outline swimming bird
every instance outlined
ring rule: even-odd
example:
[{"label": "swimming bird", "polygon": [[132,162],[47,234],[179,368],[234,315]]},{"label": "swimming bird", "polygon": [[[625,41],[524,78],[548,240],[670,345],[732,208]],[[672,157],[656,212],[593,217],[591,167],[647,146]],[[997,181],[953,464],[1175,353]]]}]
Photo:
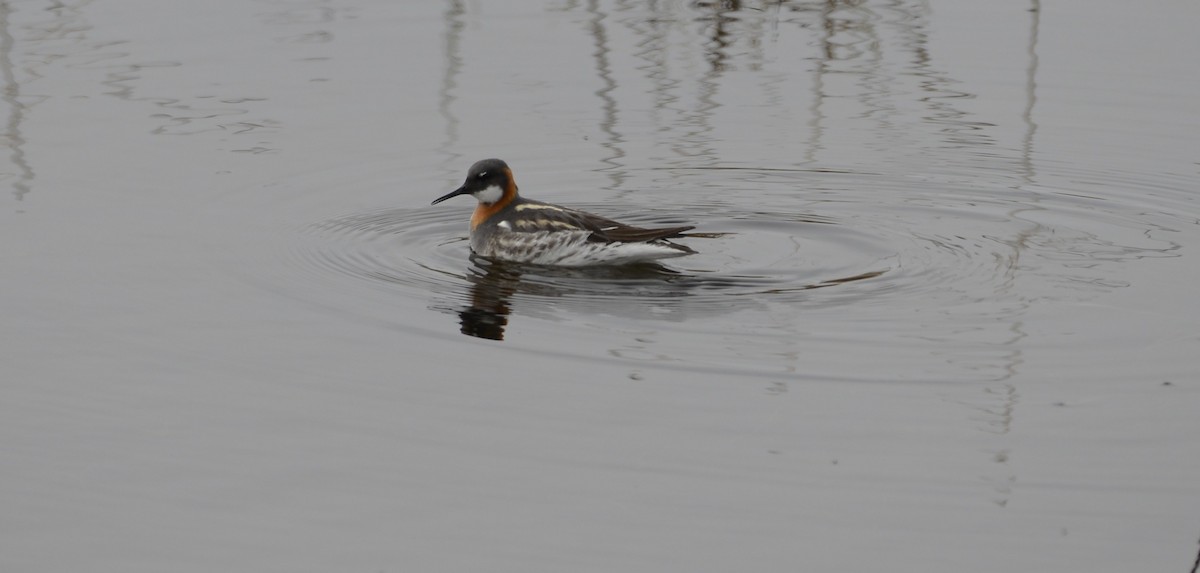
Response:
[{"label": "swimming bird", "polygon": [[521,197],[509,166],[500,159],[484,159],[472,165],[462,186],[432,202],[436,204],[459,195],[471,195],[479,201],[470,221],[470,245],[473,252],[492,259],[523,263],[564,266],[614,265],[682,256],[696,253],[692,249],[666,240],[687,236],[680,234],[695,227],[685,226],[649,229],[631,226],[594,214]]}]

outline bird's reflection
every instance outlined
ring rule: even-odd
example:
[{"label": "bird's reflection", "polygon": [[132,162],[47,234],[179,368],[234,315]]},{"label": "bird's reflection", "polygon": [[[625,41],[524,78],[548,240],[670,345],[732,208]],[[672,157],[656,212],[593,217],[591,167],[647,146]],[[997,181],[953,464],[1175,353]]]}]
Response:
[{"label": "bird's reflection", "polygon": [[503,340],[504,331],[511,308],[508,302],[519,286],[522,272],[518,265],[512,265],[479,258],[468,272],[466,278],[471,284],[471,302],[469,306],[459,311],[460,322],[462,334],[492,340]]},{"label": "bird's reflection", "polygon": [[[565,268],[502,262],[471,254],[472,266],[464,273],[469,286],[469,304],[452,311],[459,316],[461,334],[492,340],[503,340],[515,299],[523,314],[535,315],[553,308],[569,308],[574,313],[622,316],[635,320],[679,321],[764,306],[768,300],[803,302],[807,292],[875,278],[887,273],[885,269],[832,278],[810,277],[697,274],[678,270],[653,262],[616,266]],[[519,304],[533,299],[541,301],[538,305]]]},{"label": "bird's reflection", "polygon": [[511,298],[518,293],[546,298],[562,298],[577,294],[617,293],[623,290],[632,290],[645,296],[644,288],[649,287],[659,295],[674,296],[683,294],[687,286],[670,287],[675,281],[690,276],[656,263],[645,263],[618,266],[569,268],[519,264],[493,260],[472,254],[472,267],[468,269],[465,278],[470,284],[470,304],[458,311],[461,334],[492,340],[503,340],[511,308]]}]

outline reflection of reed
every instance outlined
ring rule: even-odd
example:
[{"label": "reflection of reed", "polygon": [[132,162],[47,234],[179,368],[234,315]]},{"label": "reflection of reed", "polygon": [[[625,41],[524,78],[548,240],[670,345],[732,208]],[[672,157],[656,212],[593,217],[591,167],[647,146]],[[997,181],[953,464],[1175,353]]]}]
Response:
[{"label": "reflection of reed", "polygon": [[[630,31],[638,41],[631,56],[643,63],[635,67],[643,75],[649,86],[645,91],[649,97],[648,114],[651,125],[655,126],[662,130],[673,105],[680,99],[675,90],[679,84],[667,74],[669,57],[667,34],[670,24],[662,19],[659,13],[654,12],[651,18],[632,18],[625,21]],[[651,9],[657,9],[658,4],[654,3]]]},{"label": "reflection of reed", "polygon": [[[1022,341],[1028,337],[1023,318],[1031,306],[1031,301],[1022,299],[1006,312],[1011,336],[1001,344],[1007,349],[1003,373],[996,382],[985,388],[991,403],[977,406],[989,419],[988,428],[1000,436],[1011,432],[1015,412],[1021,396],[1014,382],[1025,360]],[[1031,28],[1027,53],[1029,59],[1026,76],[1026,105],[1021,116],[1027,128],[1022,142],[1020,164],[1025,184],[1033,183],[1034,169],[1032,163],[1032,146],[1036,125],[1032,117],[1036,96],[1036,83],[1035,78],[1038,60],[1036,50],[1040,12],[1039,0],[1033,0]],[[996,287],[997,298],[1019,291],[1016,287],[1021,258],[1035,238],[1048,230],[1042,224],[1028,223],[1026,228],[1019,230],[1014,237],[1005,242],[1012,250],[1003,262],[1003,280]],[[1010,499],[1016,476],[1009,470],[1000,472],[1000,476],[985,476],[998,496],[993,502],[1004,508]],[[1036,195],[1026,204],[1020,205],[1009,213],[1010,221],[1022,221],[1021,212],[1040,209]],[[1011,453],[1011,447],[1002,445],[991,452],[995,464],[1007,466]]]},{"label": "reflection of reed", "polygon": [[0,92],[0,99],[8,109],[2,134],[4,143],[10,150],[9,157],[17,171],[15,180],[12,184],[14,197],[20,202],[30,190],[30,184],[36,175],[26,159],[24,149],[25,140],[21,130],[21,125],[25,118],[26,107],[20,100],[20,85],[16,78],[13,67],[13,59],[14,39],[11,33],[11,8],[8,1],[0,1],[0,76],[5,84]]},{"label": "reflection of reed", "polygon": [[[679,76],[673,60],[679,57],[687,57],[690,53],[674,51],[673,34],[683,30],[691,39],[695,31],[682,27],[689,22],[688,13],[680,13],[681,7],[675,3],[655,2],[648,5],[618,4],[615,12],[645,11],[635,16],[625,16],[619,22],[635,39],[632,56],[644,63],[635,67],[652,86],[644,93],[652,98],[645,110],[659,133],[679,133],[660,142],[673,151],[676,156],[713,162],[717,160],[712,119],[721,106],[717,96],[721,87],[721,77],[733,56],[729,50],[739,38],[732,28],[738,20],[733,14],[743,8],[740,1],[696,2],[692,7],[702,12],[689,20],[700,23],[705,42],[699,53],[705,63],[704,72],[698,76]],[[594,0],[588,3],[587,11],[591,14],[589,33],[595,38],[597,71],[603,86],[596,94],[603,100],[604,111],[601,129],[607,136],[605,147],[613,153],[605,162],[611,163],[627,154],[623,147],[627,136],[617,126],[624,103],[614,97],[621,78],[612,71],[610,59],[613,49],[605,23],[611,16]],[[685,102],[688,92],[684,89],[693,78],[696,82],[695,103],[689,107]],[[620,187],[619,181],[614,181],[616,189]]]},{"label": "reflection of reed", "polygon": [[459,120],[454,111],[454,105],[457,99],[458,78],[462,68],[462,61],[460,53],[461,36],[465,25],[463,21],[465,10],[462,0],[450,0],[444,14],[444,73],[439,89],[438,111],[445,121],[445,138],[438,150],[446,156],[445,166],[454,166],[455,171],[462,158],[461,154],[455,151],[459,141]]},{"label": "reflection of reed", "polygon": [[705,71],[696,78],[697,86],[696,92],[698,105],[694,111],[685,115],[685,122],[688,128],[673,149],[677,154],[690,159],[699,159],[701,163],[710,164],[719,161],[719,155],[714,145],[712,120],[716,112],[721,106],[717,99],[720,87],[720,79],[729,58],[727,51],[731,43],[728,27],[735,19],[729,14],[741,10],[741,3],[735,0],[723,0],[713,3],[698,3],[697,7],[705,9],[708,13],[698,19],[708,25],[708,40],[705,46],[705,58],[709,65]]},{"label": "reflection of reed", "polygon": [[827,72],[827,63],[832,59],[831,46],[831,41],[833,34],[832,26],[828,15],[836,3],[831,1],[821,10],[820,17],[823,24],[818,28],[823,32],[819,43],[823,48],[823,57],[817,59],[814,68],[812,87],[813,95],[809,110],[810,117],[807,125],[809,129],[808,141],[805,147],[804,163],[816,163],[818,152],[822,149],[821,142],[823,136],[825,115],[822,110],[826,88],[824,78]]},{"label": "reflection of reed", "polygon": [[[905,137],[905,132],[896,128],[893,118],[902,117],[893,101],[904,91],[898,85],[902,73],[917,77],[918,102],[925,110],[918,126],[936,128],[935,144],[942,147],[965,148],[997,148],[987,129],[991,125],[974,119],[955,102],[974,97],[971,93],[953,87],[957,82],[937,68],[929,48],[928,7],[896,1],[878,12],[889,16],[882,19],[854,3],[842,3],[831,0],[821,14],[825,36],[822,61],[817,66],[816,96],[813,121],[817,130],[824,117],[820,112],[825,100],[832,96],[825,92],[825,74],[851,75],[860,79],[851,93],[861,106],[860,118],[869,118],[873,124],[872,131],[892,138],[883,147],[907,143],[893,138]],[[983,397],[963,404],[975,411],[979,430],[997,436],[994,447],[988,450],[989,459],[1000,467],[984,475],[995,495],[992,501],[1002,508],[1008,504],[1016,477],[1007,466],[1013,450],[1004,437],[1011,431],[1020,397],[1018,389],[1012,382],[1024,360],[1019,342],[1026,337],[1021,318],[1029,303],[1019,301],[1015,308],[1006,308],[1001,319],[1009,323],[1009,338],[998,343],[1007,348],[998,365],[1002,373],[985,388]],[[1009,243],[1012,250],[1005,258],[1004,281],[997,286],[997,296],[1003,296],[1016,280],[1019,259],[1030,237],[1040,231],[1036,228],[1021,230]],[[884,47],[885,28],[893,31],[901,40],[899,48],[907,52],[907,64],[899,71],[886,68]],[[961,155],[964,162],[981,155],[994,163],[998,153]],[[819,132],[810,146],[811,151],[819,149]],[[848,35],[851,41],[840,40]]]},{"label": "reflection of reed", "polygon": [[1031,29],[1027,54],[1029,58],[1026,77],[1026,105],[1022,116],[1026,126],[1022,147],[1022,166],[1026,185],[1032,183],[1035,175],[1035,170],[1032,162],[1033,142],[1038,126],[1033,117],[1033,112],[1037,99],[1036,93],[1037,87],[1036,76],[1039,62],[1037,52],[1041,9],[1039,0],[1032,0],[1032,6],[1030,10],[1031,16]]},{"label": "reflection of reed", "polygon": [[[818,162],[828,119],[845,108],[832,100],[851,97],[860,105],[848,121],[870,121],[873,128],[853,131],[887,139],[862,143],[886,152],[912,148],[912,132],[894,126],[903,109],[914,103],[930,110],[921,118],[937,130],[934,139],[944,146],[994,145],[984,122],[975,121],[954,102],[974,95],[954,88],[955,82],[933,67],[926,28],[929,8],[925,4],[897,0],[882,7],[869,7],[859,1],[830,0],[820,3],[715,1],[697,1],[685,7],[672,3],[653,3],[640,7],[618,3],[615,13],[641,11],[619,20],[634,38],[632,56],[645,63],[636,68],[649,80],[647,115],[662,139],[658,142],[690,166],[720,161],[722,139],[718,131],[721,109],[729,104],[721,93],[735,93],[739,106],[760,95],[770,107],[769,115],[786,121],[798,107],[788,101],[788,66],[809,62],[812,99],[806,129],[792,131],[793,142],[804,141],[802,163]],[[597,74],[603,86],[597,93],[603,102],[602,130],[607,136],[606,148],[613,152],[605,161],[626,153],[619,145],[628,135],[618,127],[618,118],[631,103],[614,96],[623,79],[610,65],[613,44],[606,23],[611,16],[594,0],[587,3],[590,34],[594,39]],[[811,57],[767,53],[778,39],[780,23],[794,26],[791,32],[811,36],[818,49]],[[759,93],[730,89],[750,76],[728,77],[732,71],[757,73]],[[703,68],[689,70],[692,55],[703,60]],[[906,101],[909,94],[920,97],[914,102]]]},{"label": "reflection of reed", "polygon": [[955,102],[960,99],[974,98],[976,94],[951,88],[956,82],[952,80],[943,72],[935,68],[927,46],[929,38],[922,18],[906,27],[911,32],[914,49],[913,74],[923,79],[919,86],[927,95],[920,100],[930,110],[921,119],[931,126],[938,128],[939,134],[938,140],[945,146],[956,148],[963,148],[969,146],[984,146],[993,147],[996,143],[985,129],[993,124],[968,119],[970,114],[957,108]]},{"label": "reflection of reed", "polygon": [[729,58],[728,51],[733,42],[733,38],[729,28],[731,24],[737,20],[732,14],[741,10],[743,3],[739,0],[723,0],[716,2],[696,2],[695,7],[704,9],[708,14],[697,19],[710,24],[708,39],[705,51],[706,58],[712,71],[719,72],[726,70],[726,63]]},{"label": "reflection of reed", "polygon": [[[872,4],[844,0],[762,3],[732,0],[701,0],[690,4],[685,15],[675,3],[651,3],[646,16],[624,20],[638,41],[633,56],[645,64],[638,68],[648,81],[649,116],[667,147],[690,168],[711,167],[727,160],[719,155],[731,147],[724,142],[723,100],[736,97],[739,105],[754,97],[736,82],[755,82],[772,118],[786,119],[796,107],[787,82],[802,75],[793,62],[806,62],[811,97],[806,124],[796,131],[761,134],[780,144],[792,143],[797,162],[820,163],[826,150],[840,155],[854,146],[875,149],[885,157],[910,158],[934,149],[944,156],[947,148],[964,165],[983,160],[991,171],[997,163],[1022,164],[1031,178],[1032,112],[1036,63],[1036,20],[1030,47],[1029,96],[1024,118],[1027,126],[1023,157],[999,147],[991,125],[969,112],[962,103],[976,97],[938,63],[930,46],[930,9],[927,3],[901,0]],[[995,365],[1002,371],[985,390],[986,396],[967,405],[974,410],[981,431],[1003,437],[1011,430],[1019,402],[1019,390],[1011,381],[1024,361],[1021,349],[1025,306],[1019,302],[997,316],[1010,327],[1000,342],[1007,350]],[[795,26],[790,33],[809,35],[816,50],[798,61],[796,55],[762,57],[765,22],[770,18]],[[1005,438],[998,437],[988,454],[999,470],[988,473],[1001,506],[1007,503],[1014,478],[1005,465],[1012,452]],[[1041,231],[1036,228],[1019,229],[1004,256],[1004,281],[997,286],[997,297],[1008,296],[1017,278],[1019,260],[1030,238]],[[680,21],[699,22],[703,31],[699,39],[692,35],[684,46],[693,52],[671,52],[680,48],[669,36]],[[603,92],[607,118],[623,111],[624,100],[612,101],[612,89]],[[836,285],[838,281],[785,286],[772,294]],[[703,58],[704,67],[680,74],[691,54]],[[622,77],[613,78],[606,64],[600,73],[606,86]],[[839,148],[832,146],[858,134],[864,139]],[[749,165],[748,170],[765,170],[775,165]],[[597,48],[609,46],[598,36]]]},{"label": "reflection of reed", "polygon": [[626,155],[622,148],[623,138],[615,129],[618,118],[618,105],[612,94],[618,88],[611,69],[607,32],[603,22],[608,16],[600,11],[597,0],[590,0],[586,10],[591,16],[589,28],[594,41],[595,49],[593,53],[597,75],[603,86],[595,92],[602,102],[602,117],[599,128],[605,135],[605,141],[600,144],[611,154],[600,159],[607,164],[611,167],[606,169],[612,182],[610,189],[622,189],[626,175],[619,160]]}]

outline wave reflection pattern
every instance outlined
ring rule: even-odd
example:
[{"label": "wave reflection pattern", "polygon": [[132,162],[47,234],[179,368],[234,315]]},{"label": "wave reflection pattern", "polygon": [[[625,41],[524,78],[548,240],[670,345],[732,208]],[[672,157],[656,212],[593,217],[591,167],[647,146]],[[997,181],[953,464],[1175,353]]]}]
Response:
[{"label": "wave reflection pattern", "polygon": [[[789,215],[770,198],[792,196],[817,177],[812,172],[736,170],[737,186],[754,186],[761,208],[749,211],[730,204],[673,205],[669,213],[650,210],[625,218],[596,204],[579,207],[639,224],[696,222],[705,236],[685,240],[701,253],[659,265],[587,269],[561,269],[507,264],[474,257],[468,252],[463,208],[386,209],[342,216],[311,226],[292,259],[307,271],[352,282],[382,308],[420,299],[447,319],[431,324],[404,317],[407,326],[440,333],[449,329],[530,350],[590,354],[578,346],[548,344],[566,328],[609,349],[609,359],[667,362],[681,368],[721,368],[750,373],[797,369],[803,355],[809,371],[836,378],[843,361],[858,360],[880,365],[855,368],[880,377],[919,377],[923,379],[994,379],[1004,375],[1011,320],[1033,304],[1063,300],[1081,301],[1128,284],[1112,277],[1105,265],[1137,259],[1176,256],[1165,213],[1150,214],[1061,192],[1016,193],[1007,188],[967,188],[958,183],[924,179],[902,181],[871,174],[821,173],[819,186],[802,191],[807,200]],[[631,330],[654,339],[654,352],[627,348]],[[929,353],[945,355],[931,364]]]}]

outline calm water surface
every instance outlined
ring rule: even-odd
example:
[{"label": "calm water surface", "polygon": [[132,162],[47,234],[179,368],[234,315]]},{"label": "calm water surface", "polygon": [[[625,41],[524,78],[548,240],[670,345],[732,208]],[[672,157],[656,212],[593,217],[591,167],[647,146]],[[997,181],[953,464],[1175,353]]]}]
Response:
[{"label": "calm water surface", "polygon": [[[1184,571],[1192,567],[1200,537],[1200,309],[1193,300],[1200,269],[1200,42],[1193,32],[1200,5],[1179,0],[1147,8],[1120,2],[544,2],[220,1],[193,3],[0,1],[0,253],[0,383],[0,569],[7,571],[780,571]],[[472,257],[465,241],[470,199],[429,206],[482,157],[507,159],[524,194],[642,225],[696,224],[695,256],[621,269],[557,269],[509,265]]]}]

